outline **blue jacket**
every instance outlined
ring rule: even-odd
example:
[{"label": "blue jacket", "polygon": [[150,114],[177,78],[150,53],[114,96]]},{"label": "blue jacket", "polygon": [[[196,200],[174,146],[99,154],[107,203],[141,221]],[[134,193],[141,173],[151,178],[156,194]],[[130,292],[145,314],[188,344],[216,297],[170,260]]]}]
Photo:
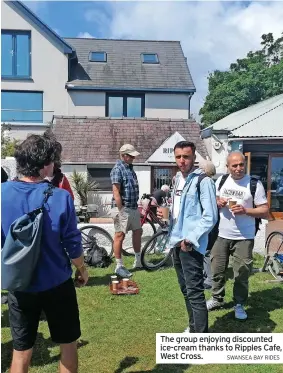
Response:
[{"label": "blue jacket", "polygon": [[[170,238],[170,246],[174,246],[185,239],[189,241],[193,244],[195,249],[204,255],[208,244],[208,235],[216,223],[218,218],[218,210],[216,200],[216,192],[214,182],[208,177],[203,179],[200,184],[200,200],[199,198],[197,188],[198,176],[204,172],[200,169],[196,169],[188,175],[181,197],[179,215],[176,223],[172,227]],[[179,171],[176,176],[175,184],[173,192],[173,197],[174,195],[175,189],[178,185],[181,174]],[[174,198],[173,200],[172,212],[174,209]]]},{"label": "blue jacket", "polygon": [[[70,260],[80,257],[82,252],[81,234],[77,227],[77,224],[74,203],[70,194],[66,190],[55,188],[52,195],[49,198],[44,211],[42,241],[41,252],[37,267],[32,283],[26,291],[29,292],[38,292],[47,290],[57,286],[68,280],[72,274],[72,270]],[[7,233],[11,224],[20,216],[37,208],[42,204],[44,197],[44,192],[48,186],[48,182],[30,183],[19,181],[9,181],[1,185],[1,219],[1,223],[2,247],[3,247]]]}]

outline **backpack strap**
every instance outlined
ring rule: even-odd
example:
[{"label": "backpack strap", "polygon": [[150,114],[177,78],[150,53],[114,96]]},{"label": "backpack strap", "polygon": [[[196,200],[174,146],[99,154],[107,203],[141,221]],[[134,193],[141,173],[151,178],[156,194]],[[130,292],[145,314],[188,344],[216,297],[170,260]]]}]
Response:
[{"label": "backpack strap", "polygon": [[48,182],[48,186],[46,190],[43,192],[44,196],[44,198],[41,206],[33,210],[28,213],[29,216],[37,215],[39,213],[43,211],[44,207],[44,206],[47,202],[50,196],[53,195],[53,189],[55,188],[52,184]]},{"label": "backpack strap", "polygon": [[226,181],[229,176],[229,174],[226,174],[222,176],[218,187],[218,191],[220,191],[220,190]]},{"label": "backpack strap", "polygon": [[203,173],[198,176],[198,180],[196,186],[198,194],[199,202],[200,200],[200,184],[203,179],[207,177],[209,177],[204,173]]},{"label": "backpack strap", "polygon": [[253,200],[253,206],[255,209],[255,205],[254,200],[257,187],[258,179],[254,177],[251,177],[250,182],[250,190]]},{"label": "backpack strap", "polygon": [[42,209],[47,202],[50,196],[53,195],[53,191],[54,187],[50,182],[47,188],[44,192],[44,193],[45,196],[41,207]]}]

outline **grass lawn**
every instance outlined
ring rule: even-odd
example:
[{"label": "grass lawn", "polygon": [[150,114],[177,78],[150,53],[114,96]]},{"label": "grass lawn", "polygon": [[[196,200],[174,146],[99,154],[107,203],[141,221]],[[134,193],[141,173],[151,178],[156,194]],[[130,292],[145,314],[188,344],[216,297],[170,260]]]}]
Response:
[{"label": "grass lawn", "polygon": [[[175,373],[214,373],[219,372],[232,373],[283,373],[283,366],[276,365],[155,365],[155,333],[160,332],[168,333],[173,332],[182,332],[187,325],[187,319],[184,302],[178,286],[176,276],[173,268],[168,268],[154,272],[136,271],[133,278],[140,285],[140,294],[131,296],[114,296],[110,294],[108,284],[114,269],[114,263],[107,269],[90,269],[90,278],[88,286],[77,290],[80,309],[82,334],[79,346],[79,352],[80,372],[95,373],[128,373],[132,372]],[[265,280],[273,278],[267,273],[257,273],[250,278],[250,295],[247,310],[249,318],[245,323],[234,320],[232,309],[232,281],[227,282],[227,297],[228,307],[218,311],[214,311],[209,314],[210,332],[241,332],[245,333],[262,332],[283,333],[283,286],[275,283],[266,283]],[[50,339],[46,321],[41,321],[30,372],[47,373],[53,373],[57,371],[59,349]],[[2,367],[1,372],[7,372],[11,359],[12,346],[9,328],[7,306],[2,307]],[[260,267],[262,263],[262,258],[256,255],[254,267]],[[127,258],[126,263],[129,267],[133,260]],[[209,292],[205,295],[209,297]]]}]

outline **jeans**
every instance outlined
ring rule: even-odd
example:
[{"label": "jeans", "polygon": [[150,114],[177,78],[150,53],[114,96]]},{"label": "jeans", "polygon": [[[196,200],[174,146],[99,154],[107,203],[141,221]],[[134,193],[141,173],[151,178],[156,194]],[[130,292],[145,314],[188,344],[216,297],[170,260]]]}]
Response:
[{"label": "jeans", "polygon": [[223,301],[225,294],[226,271],[229,263],[229,257],[232,256],[232,264],[234,275],[233,299],[235,304],[239,304],[243,305],[246,301],[248,297],[248,280],[252,269],[253,259],[252,253],[254,245],[254,240],[250,239],[236,240],[232,240],[218,237],[212,249],[211,254],[212,285],[212,297],[221,302]]},{"label": "jeans", "polygon": [[180,287],[185,299],[185,302],[189,318],[189,322],[190,332],[195,333],[208,333],[208,313],[204,294],[203,265],[203,255],[195,250],[187,252],[182,251],[179,246],[173,249],[173,255],[174,265],[177,275]]}]

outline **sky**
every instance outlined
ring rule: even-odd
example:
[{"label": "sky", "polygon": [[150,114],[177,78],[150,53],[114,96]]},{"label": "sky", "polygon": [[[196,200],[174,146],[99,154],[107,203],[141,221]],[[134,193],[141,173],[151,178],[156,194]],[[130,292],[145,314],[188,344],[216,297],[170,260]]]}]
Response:
[{"label": "sky", "polygon": [[90,1],[23,1],[31,10],[62,37],[85,37],[135,39],[160,40],[179,40],[181,44],[197,90],[191,101],[192,112],[197,119],[199,110],[203,105],[207,92],[209,73],[215,70],[225,70],[238,58],[243,58],[251,50],[259,50],[262,34],[271,32],[278,38],[283,31],[283,1],[248,1],[178,1],[117,1],[113,2],[109,1],[102,2]]}]

